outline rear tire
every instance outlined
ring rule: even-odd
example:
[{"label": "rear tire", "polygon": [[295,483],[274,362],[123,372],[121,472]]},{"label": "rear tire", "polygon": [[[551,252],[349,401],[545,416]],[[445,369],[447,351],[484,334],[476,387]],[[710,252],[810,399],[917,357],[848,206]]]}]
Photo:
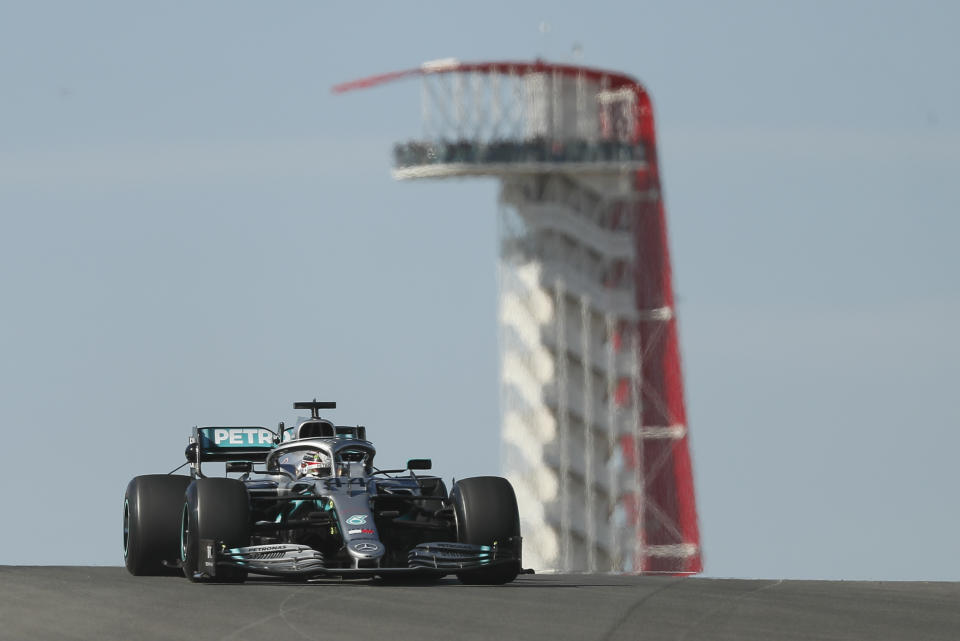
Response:
[{"label": "rear tire", "polygon": [[[465,543],[487,545],[504,542],[511,538],[520,536],[519,514],[514,490],[508,481],[500,477],[487,476],[464,479],[457,482],[451,494],[456,513],[458,542]],[[520,560],[515,563],[457,574],[458,579],[464,584],[487,585],[505,584],[515,579],[520,572]]]},{"label": "rear tire", "polygon": [[124,502],[123,527],[123,548],[126,567],[131,574],[137,576],[162,576],[179,574],[179,569],[165,566],[164,561],[173,562],[179,557],[179,520],[185,492],[191,480],[189,476],[161,474],[136,476],[127,486]]},{"label": "rear tire", "polygon": [[214,576],[206,575],[199,566],[202,539],[217,541],[229,548],[248,546],[250,539],[250,511],[248,493],[243,483],[235,479],[225,478],[207,478],[195,480],[187,489],[185,499],[181,502],[180,555],[184,575],[192,581],[224,583],[243,582],[247,576],[247,571],[237,567],[216,566]]},{"label": "rear tire", "polygon": [[442,478],[436,477],[418,477],[421,493],[424,496],[444,498],[448,498],[448,494],[446,486]]}]

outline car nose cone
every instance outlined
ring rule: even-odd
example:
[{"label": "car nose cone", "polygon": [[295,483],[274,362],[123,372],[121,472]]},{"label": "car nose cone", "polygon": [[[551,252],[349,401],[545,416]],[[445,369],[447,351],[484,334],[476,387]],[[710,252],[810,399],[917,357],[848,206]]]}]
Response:
[{"label": "car nose cone", "polygon": [[369,540],[363,540],[350,542],[348,548],[352,555],[366,559],[371,559],[381,557],[385,551],[384,547],[380,542]]}]

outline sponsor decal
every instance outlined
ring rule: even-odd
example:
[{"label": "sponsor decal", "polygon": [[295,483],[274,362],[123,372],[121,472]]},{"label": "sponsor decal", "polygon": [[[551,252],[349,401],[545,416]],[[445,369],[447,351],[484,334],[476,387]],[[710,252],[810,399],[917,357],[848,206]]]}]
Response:
[{"label": "sponsor decal", "polygon": [[260,552],[279,551],[284,551],[288,549],[290,545],[284,544],[276,544],[274,545],[266,545],[252,546],[247,549],[260,553]]},{"label": "sponsor decal", "polygon": [[345,522],[350,525],[365,525],[367,521],[367,515],[353,515],[346,519]]},{"label": "sponsor decal", "polygon": [[361,528],[360,533],[365,534],[373,534],[375,533],[373,529],[362,529]]},{"label": "sponsor decal", "polygon": [[359,529],[350,529],[349,531],[348,529],[348,534],[352,535],[355,534],[359,534],[363,532],[363,530]]},{"label": "sponsor decal", "polygon": [[199,431],[202,447],[228,448],[235,447],[272,447],[274,443],[274,436],[269,430],[253,427],[255,428],[204,428]]}]

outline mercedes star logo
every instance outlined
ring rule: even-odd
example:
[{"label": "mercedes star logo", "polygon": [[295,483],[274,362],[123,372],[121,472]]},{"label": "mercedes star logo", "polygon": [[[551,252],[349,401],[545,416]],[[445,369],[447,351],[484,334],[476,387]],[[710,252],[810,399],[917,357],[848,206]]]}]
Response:
[{"label": "mercedes star logo", "polygon": [[358,552],[373,552],[379,549],[378,544],[374,543],[359,543],[354,546],[354,550]]}]

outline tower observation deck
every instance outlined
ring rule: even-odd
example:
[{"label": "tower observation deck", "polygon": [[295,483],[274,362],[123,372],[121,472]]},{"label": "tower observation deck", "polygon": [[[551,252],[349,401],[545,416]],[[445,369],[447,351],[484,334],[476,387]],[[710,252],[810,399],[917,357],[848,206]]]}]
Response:
[{"label": "tower observation deck", "polygon": [[395,144],[393,175],[398,179],[485,176],[499,178],[500,263],[501,427],[503,472],[517,490],[526,564],[541,570],[654,573],[697,573],[702,569],[664,208],[660,184],[650,95],[636,80],[619,73],[541,61],[464,63],[445,60],[338,85],[335,92],[371,87],[402,78],[418,77],[422,84],[422,137]]}]

